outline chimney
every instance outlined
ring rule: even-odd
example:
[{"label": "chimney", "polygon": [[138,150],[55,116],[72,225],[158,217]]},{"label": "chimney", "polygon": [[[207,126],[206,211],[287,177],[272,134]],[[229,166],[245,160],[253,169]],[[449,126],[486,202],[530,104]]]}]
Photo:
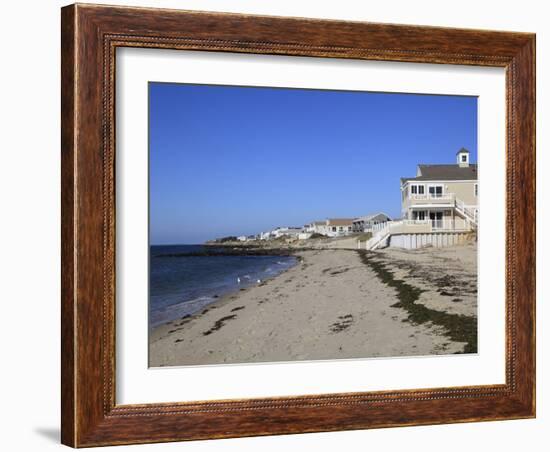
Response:
[{"label": "chimney", "polygon": [[469,167],[469,152],[466,148],[461,148],[457,153],[456,155],[457,161],[458,166],[462,168],[467,167]]}]

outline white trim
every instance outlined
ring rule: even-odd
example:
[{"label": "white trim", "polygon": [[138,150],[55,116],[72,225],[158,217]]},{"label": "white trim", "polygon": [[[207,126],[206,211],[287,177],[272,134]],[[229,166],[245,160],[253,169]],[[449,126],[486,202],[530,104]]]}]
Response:
[{"label": "white trim", "polygon": [[425,180],[416,182],[416,181],[411,179],[404,182],[403,184],[403,181],[401,185],[402,191],[408,184],[419,183],[427,184],[436,183],[446,184],[451,183],[478,183],[478,179],[468,180]]},{"label": "white trim", "polygon": [[436,208],[436,209],[443,208],[451,209],[454,208],[454,204],[417,204],[409,206],[409,209]]}]

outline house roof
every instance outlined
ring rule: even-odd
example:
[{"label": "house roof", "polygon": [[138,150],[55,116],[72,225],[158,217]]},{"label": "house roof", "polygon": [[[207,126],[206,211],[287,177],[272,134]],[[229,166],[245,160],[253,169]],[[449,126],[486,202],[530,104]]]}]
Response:
[{"label": "house roof", "polygon": [[468,153],[469,155],[470,151],[463,147],[457,151],[456,155],[458,155],[460,153]]},{"label": "house roof", "polygon": [[335,218],[331,219],[329,218],[326,223],[330,226],[349,226],[353,224],[354,219],[348,218]]},{"label": "house roof", "polygon": [[428,165],[420,164],[422,165],[418,165],[420,176],[405,178],[401,178],[401,182],[414,181],[420,181],[439,180],[443,181],[462,180],[477,180],[477,164],[470,164],[466,167],[461,167],[456,164]]},{"label": "house roof", "polygon": [[378,212],[378,213],[371,214],[364,216],[359,217],[355,219],[354,218],[354,222],[364,221],[368,221],[375,218],[379,216],[383,216],[389,218],[390,218],[388,215],[382,212]]}]

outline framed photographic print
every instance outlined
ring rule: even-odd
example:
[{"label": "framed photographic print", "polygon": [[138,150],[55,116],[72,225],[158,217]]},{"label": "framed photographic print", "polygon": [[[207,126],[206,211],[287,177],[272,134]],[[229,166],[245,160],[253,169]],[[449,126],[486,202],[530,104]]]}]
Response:
[{"label": "framed photographic print", "polygon": [[523,418],[535,417],[535,38],[533,34],[75,4],[62,9],[62,443],[77,447]]}]

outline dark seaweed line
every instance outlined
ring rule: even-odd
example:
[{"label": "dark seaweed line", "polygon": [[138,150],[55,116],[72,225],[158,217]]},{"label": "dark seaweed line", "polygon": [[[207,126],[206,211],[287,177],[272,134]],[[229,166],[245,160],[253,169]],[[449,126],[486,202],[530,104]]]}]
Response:
[{"label": "dark seaweed line", "polygon": [[385,284],[396,289],[399,301],[391,306],[393,307],[405,309],[408,314],[407,320],[416,324],[422,324],[428,322],[442,327],[446,329],[446,335],[452,340],[456,342],[467,342],[462,353],[477,353],[477,318],[456,314],[451,314],[431,309],[422,304],[415,303],[423,291],[422,290],[394,277],[394,274],[385,267],[385,265],[372,258],[372,255],[363,250],[357,250],[363,263],[370,267]]}]

